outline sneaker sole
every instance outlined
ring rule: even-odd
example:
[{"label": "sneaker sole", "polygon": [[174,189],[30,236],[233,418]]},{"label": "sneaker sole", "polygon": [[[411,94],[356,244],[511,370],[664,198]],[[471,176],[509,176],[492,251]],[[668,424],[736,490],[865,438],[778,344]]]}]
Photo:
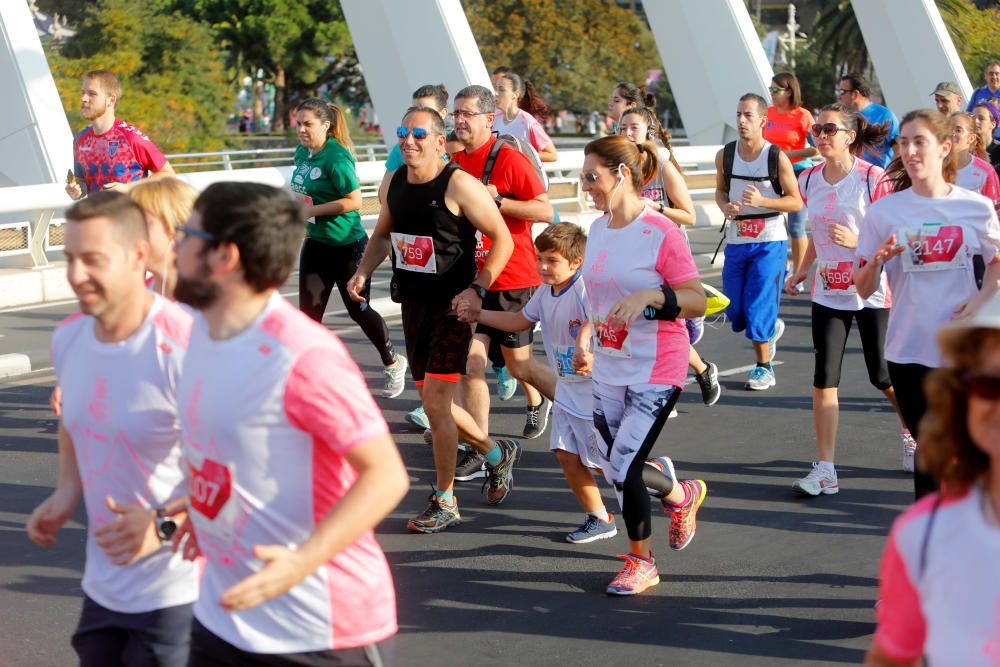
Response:
[{"label": "sneaker sole", "polygon": [[469,475],[463,476],[455,476],[454,479],[456,481],[464,482],[486,477],[486,473],[485,469],[481,469],[476,472]]},{"label": "sneaker sole", "polygon": [[424,527],[415,524],[411,521],[407,523],[407,528],[409,532],[417,534],[433,534],[441,532],[453,526],[457,526],[461,524],[461,519],[457,519],[441,526],[433,528]]},{"label": "sneaker sole", "polygon": [[570,539],[570,535],[566,535],[565,541],[572,544],[585,544],[604,539],[615,537],[618,533],[616,526],[613,531],[590,536],[583,539]]},{"label": "sneaker sole", "polygon": [[[693,510],[695,517],[702,504],[707,496],[707,485],[701,480],[693,480],[701,487],[701,492],[698,500]],[[697,528],[696,517],[694,523],[694,528],[686,541],[678,547],[669,546],[672,550],[679,551],[685,549],[693,541]]]},{"label": "sneaker sole", "polygon": [[801,496],[816,497],[820,495],[831,495],[839,492],[839,487],[821,487],[815,494],[799,485],[797,480],[792,486],[793,490]]},{"label": "sneaker sole", "polygon": [[757,387],[753,386],[749,383],[745,384],[744,389],[750,391],[764,391],[773,387],[776,386],[776,380],[772,379],[768,386],[764,387]]},{"label": "sneaker sole", "polygon": [[405,418],[407,422],[426,430],[429,429],[429,421],[425,423],[413,417],[408,413]]},{"label": "sneaker sole", "polygon": [[633,596],[645,591],[645,590],[660,583],[660,577],[658,576],[654,579],[649,581],[646,586],[638,590],[619,590],[610,588],[606,589],[606,594],[610,596]]}]

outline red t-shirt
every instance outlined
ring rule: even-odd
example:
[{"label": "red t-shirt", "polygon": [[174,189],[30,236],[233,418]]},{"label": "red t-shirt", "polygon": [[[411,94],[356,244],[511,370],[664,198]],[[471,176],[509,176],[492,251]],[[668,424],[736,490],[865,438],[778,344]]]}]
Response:
[{"label": "red t-shirt", "polygon": [[[491,290],[505,290],[520,289],[538,286],[541,282],[537,269],[537,260],[532,233],[532,222],[502,214],[514,241],[514,251],[503,271],[490,287]],[[518,151],[505,146],[499,151],[489,182],[496,187],[499,194],[521,201],[530,200],[545,192],[544,186],[537,176],[529,159]],[[489,152],[496,138],[492,137],[485,144],[471,154],[461,150],[451,158],[474,177],[481,178]],[[488,238],[482,237],[477,250],[477,262],[480,268],[491,243]]]},{"label": "red t-shirt", "polygon": [[[764,139],[785,151],[802,149],[807,147],[807,137],[815,121],[809,110],[804,107],[795,108],[786,113],[779,112],[776,107],[772,106],[768,108],[768,117],[763,132]],[[800,157],[791,160],[792,164],[804,159]]]},{"label": "red t-shirt", "polygon": [[88,192],[100,191],[106,184],[113,182],[127,183],[146,177],[151,172],[159,172],[167,161],[164,156],[145,134],[127,122],[116,118],[110,130],[100,135],[94,133],[93,126],[89,126],[77,135],[74,141],[74,175],[86,181]]}]

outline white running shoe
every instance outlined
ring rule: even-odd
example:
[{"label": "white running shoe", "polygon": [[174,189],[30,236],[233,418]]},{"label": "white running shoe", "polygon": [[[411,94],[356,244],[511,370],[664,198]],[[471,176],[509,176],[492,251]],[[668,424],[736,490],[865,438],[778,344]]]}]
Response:
[{"label": "white running shoe", "polygon": [[832,474],[825,471],[825,469],[820,467],[818,463],[813,463],[813,467],[807,476],[798,480],[793,483],[793,490],[803,495],[816,496],[823,494],[835,494],[839,492],[839,485],[835,470]]},{"label": "white running shoe", "polygon": [[913,473],[915,469],[915,456],[917,443],[909,431],[906,430],[901,432],[902,450],[902,463],[904,472]]},{"label": "white running shoe", "polygon": [[774,332],[768,341],[769,353],[768,363],[772,362],[775,359],[778,340],[782,337],[785,330],[785,322],[779,318],[776,321]]},{"label": "white running shoe", "polygon": [[775,386],[776,382],[775,376],[773,370],[761,366],[757,366],[749,372],[744,388],[747,390],[758,391],[763,391]]},{"label": "white running shoe", "polygon": [[395,365],[384,368],[385,385],[382,394],[382,398],[393,398],[397,397],[404,391],[405,385],[405,375],[408,368],[408,362],[406,358],[396,353],[395,358]]}]

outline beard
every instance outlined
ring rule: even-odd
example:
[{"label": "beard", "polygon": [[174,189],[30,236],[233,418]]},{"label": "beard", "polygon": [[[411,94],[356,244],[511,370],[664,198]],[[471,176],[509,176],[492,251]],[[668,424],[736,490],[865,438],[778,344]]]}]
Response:
[{"label": "beard", "polygon": [[103,115],[107,110],[109,105],[105,102],[101,107],[92,106],[87,109],[81,108],[80,112],[83,119],[89,121],[93,120]]},{"label": "beard", "polygon": [[208,265],[200,266],[196,276],[186,277],[178,272],[176,284],[174,290],[174,296],[177,301],[184,303],[198,310],[204,310],[216,302],[220,294],[220,287],[215,283],[211,282],[208,277],[210,272]]}]

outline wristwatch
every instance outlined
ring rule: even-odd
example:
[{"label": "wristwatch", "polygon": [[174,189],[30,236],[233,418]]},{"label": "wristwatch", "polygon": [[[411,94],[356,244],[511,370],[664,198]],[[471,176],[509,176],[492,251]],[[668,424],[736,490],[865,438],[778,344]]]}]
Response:
[{"label": "wristwatch", "polygon": [[483,286],[476,283],[472,283],[469,287],[471,289],[476,293],[481,300],[485,299],[489,291]]},{"label": "wristwatch", "polygon": [[166,508],[160,508],[156,510],[155,525],[157,535],[161,541],[165,541],[169,540],[178,527],[173,518],[165,515]]},{"label": "wristwatch", "polygon": [[504,197],[504,196],[500,194],[499,194],[494,197],[494,200],[499,210],[499,207],[500,209],[503,201]]},{"label": "wristwatch", "polygon": [[658,206],[658,212],[662,214],[664,213],[665,208],[663,203],[659,201]]}]

